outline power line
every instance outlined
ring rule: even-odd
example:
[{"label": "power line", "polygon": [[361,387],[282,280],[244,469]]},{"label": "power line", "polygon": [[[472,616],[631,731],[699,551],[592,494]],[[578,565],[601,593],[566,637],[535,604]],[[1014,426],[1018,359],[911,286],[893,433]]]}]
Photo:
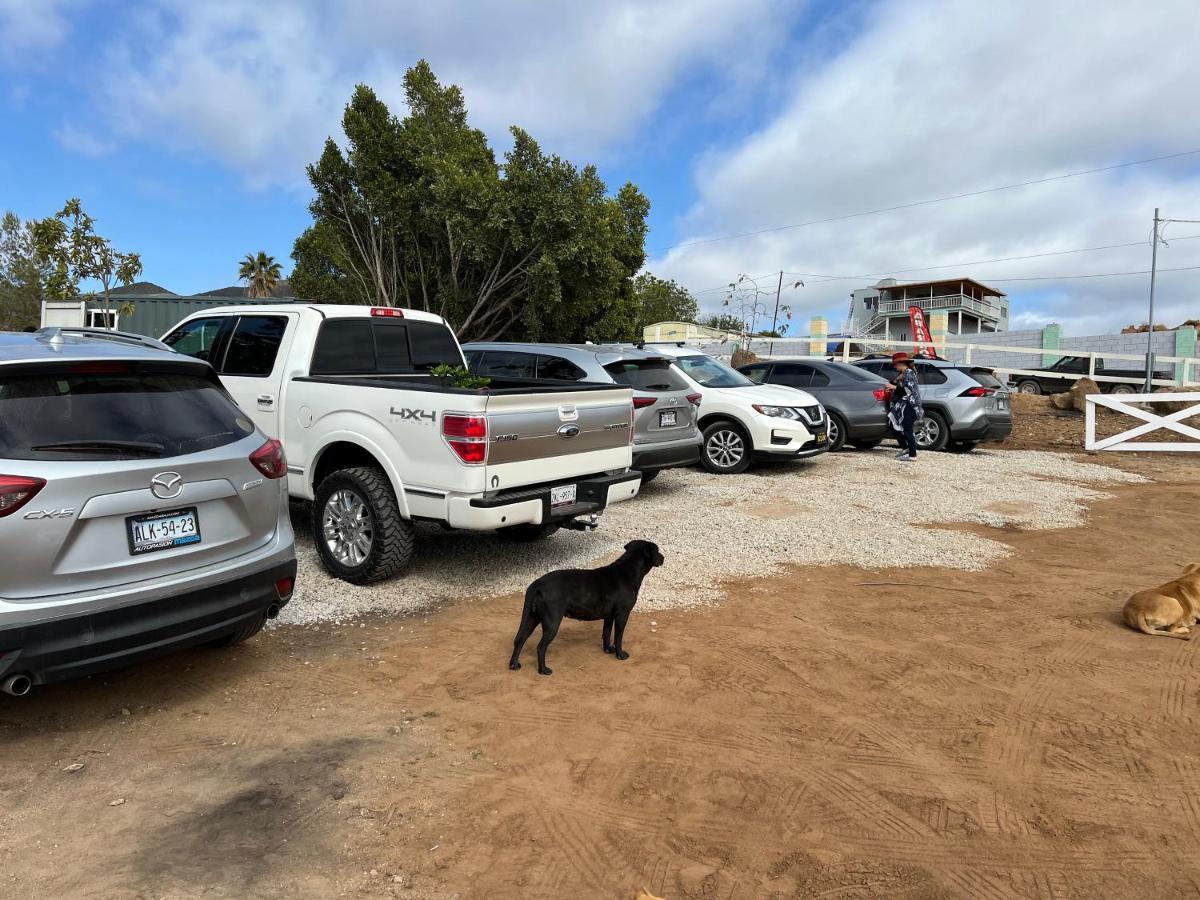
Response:
[{"label": "power line", "polygon": [[[1097,273],[1051,276],[1039,276],[1004,278],[988,278],[996,283],[1035,281],[1051,281],[1096,278],[1119,277],[1141,275],[1146,275],[1150,273],[1150,269],[1134,271],[1109,273]],[[1157,269],[1158,273],[1200,270],[1200,266],[1189,266],[1163,269]]]},{"label": "power line", "polygon": [[1158,162],[1200,154],[1200,148],[1182,152],[1072,172],[957,194],[916,201],[875,209],[828,217],[804,222],[770,227],[751,231],[683,242],[651,249],[652,254],[674,249],[707,244],[845,220],[888,212],[891,212],[1020,188]]}]

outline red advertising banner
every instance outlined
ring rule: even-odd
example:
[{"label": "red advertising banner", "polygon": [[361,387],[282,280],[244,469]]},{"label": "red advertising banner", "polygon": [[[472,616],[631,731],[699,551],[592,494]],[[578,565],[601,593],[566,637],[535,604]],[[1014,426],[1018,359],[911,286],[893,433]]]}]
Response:
[{"label": "red advertising banner", "polygon": [[914,355],[920,355],[932,358],[936,357],[937,353],[928,329],[923,310],[917,306],[911,306],[909,310],[914,345]]}]

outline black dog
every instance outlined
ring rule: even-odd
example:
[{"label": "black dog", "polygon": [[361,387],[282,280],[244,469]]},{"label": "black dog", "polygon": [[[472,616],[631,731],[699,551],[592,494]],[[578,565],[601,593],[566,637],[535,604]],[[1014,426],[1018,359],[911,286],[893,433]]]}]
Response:
[{"label": "black dog", "polygon": [[[603,620],[602,645],[605,653],[615,653],[617,659],[624,660],[630,656],[622,647],[623,635],[629,615],[637,601],[642,582],[650,569],[664,564],[664,558],[655,543],[635,539],[625,546],[625,553],[613,563],[595,570],[568,569],[551,572],[538,578],[527,588],[522,616],[509,665],[514,671],[521,668],[519,658],[524,644],[537,626],[541,625],[542,635],[537,647],[539,674],[552,675],[545,661],[546,650],[554,639],[564,617],[588,621]],[[610,645],[610,638],[615,626],[615,643]]]}]

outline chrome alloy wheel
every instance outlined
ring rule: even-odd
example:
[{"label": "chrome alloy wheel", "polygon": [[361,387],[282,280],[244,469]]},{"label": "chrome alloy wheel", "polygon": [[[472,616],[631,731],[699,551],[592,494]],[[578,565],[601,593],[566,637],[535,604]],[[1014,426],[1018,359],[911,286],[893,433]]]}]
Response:
[{"label": "chrome alloy wheel", "polygon": [[929,417],[921,417],[914,425],[914,435],[917,445],[922,448],[927,448],[936,444],[941,436],[941,428],[939,422]]},{"label": "chrome alloy wheel", "polygon": [[340,489],[330,495],[325,505],[322,516],[322,531],[329,553],[342,565],[353,567],[361,566],[372,550],[374,538],[374,520],[369,507],[357,493],[348,489]]},{"label": "chrome alloy wheel", "polygon": [[717,466],[721,468],[732,468],[741,462],[746,452],[744,443],[740,435],[732,430],[719,430],[710,435],[706,449],[709,459]]}]

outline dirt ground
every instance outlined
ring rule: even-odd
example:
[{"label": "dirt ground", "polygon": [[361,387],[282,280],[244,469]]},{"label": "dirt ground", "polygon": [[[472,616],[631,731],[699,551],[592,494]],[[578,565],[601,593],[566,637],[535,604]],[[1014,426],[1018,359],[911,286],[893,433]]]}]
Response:
[{"label": "dirt ground", "polygon": [[1016,554],[984,572],[799,568],[783,576],[728,584],[719,607],[636,615],[627,634],[628,662],[602,654],[597,623],[566,623],[551,651],[551,678],[505,668],[521,602],[516,595],[449,606],[427,616],[373,621],[355,627],[278,627],[232,654],[205,650],[0,702],[0,895],[8,897],[158,898],[211,897],[631,898],[641,885],[664,898],[1194,897],[1200,890],[1200,644],[1138,635],[1119,624],[1119,606],[1131,590],[1169,578],[1200,555],[1199,471],[1191,464],[1142,456],[1120,459],[1156,482],[1111,488],[1114,498],[1094,504],[1087,527],[1053,531],[978,529],[1011,545]]}]

